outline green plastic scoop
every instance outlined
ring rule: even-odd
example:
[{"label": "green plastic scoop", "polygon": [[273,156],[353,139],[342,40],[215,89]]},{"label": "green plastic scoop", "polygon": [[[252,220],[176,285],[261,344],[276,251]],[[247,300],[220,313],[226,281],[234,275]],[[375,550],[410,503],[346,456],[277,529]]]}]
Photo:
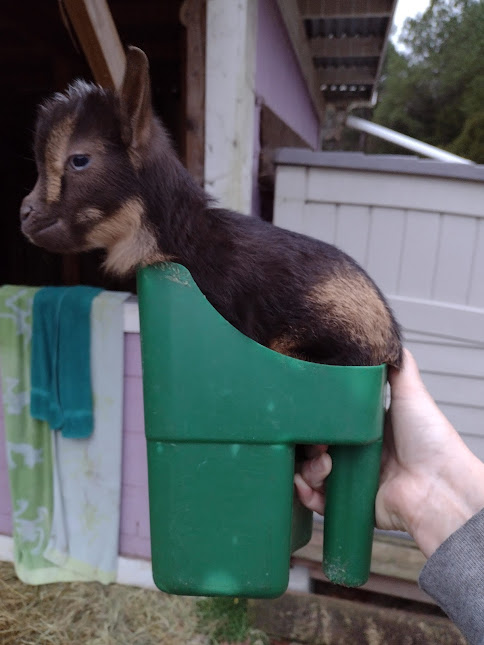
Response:
[{"label": "green plastic scoop", "polygon": [[323,571],[332,582],[352,586],[361,585],[368,579],[374,521],[374,505],[379,477],[386,367],[345,367],[316,364],[287,357],[256,343],[236,330],[214,309],[196,285],[187,269],[177,264],[166,264],[139,269],[138,282],[146,435],[147,439],[153,576],[157,586],[165,592],[188,595],[222,595],[256,597],[275,597],[287,590],[290,553],[310,541],[313,517],[293,495],[296,444],[329,444],[334,468],[327,482]]}]

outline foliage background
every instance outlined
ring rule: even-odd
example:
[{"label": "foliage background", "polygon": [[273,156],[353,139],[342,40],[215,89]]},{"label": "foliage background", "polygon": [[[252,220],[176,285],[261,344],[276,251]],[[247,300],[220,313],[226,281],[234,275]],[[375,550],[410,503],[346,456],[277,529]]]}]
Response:
[{"label": "foliage background", "polygon": [[[406,19],[400,41],[405,51],[398,51],[390,41],[378,91],[379,101],[373,113],[373,120],[377,123],[480,163],[484,163],[484,0],[432,0],[427,10],[415,19]],[[365,142],[366,152],[405,154],[404,150],[372,137]],[[356,140],[347,133],[347,142]]]}]

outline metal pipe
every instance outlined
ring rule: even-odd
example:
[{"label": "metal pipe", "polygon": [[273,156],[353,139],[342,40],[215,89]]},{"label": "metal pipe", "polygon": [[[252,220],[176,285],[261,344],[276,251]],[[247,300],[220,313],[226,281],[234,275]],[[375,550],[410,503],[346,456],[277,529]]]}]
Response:
[{"label": "metal pipe", "polygon": [[402,134],[388,128],[361,118],[350,115],[346,119],[346,125],[352,128],[380,138],[427,157],[441,161],[466,164],[473,164],[474,162],[413,138]]}]

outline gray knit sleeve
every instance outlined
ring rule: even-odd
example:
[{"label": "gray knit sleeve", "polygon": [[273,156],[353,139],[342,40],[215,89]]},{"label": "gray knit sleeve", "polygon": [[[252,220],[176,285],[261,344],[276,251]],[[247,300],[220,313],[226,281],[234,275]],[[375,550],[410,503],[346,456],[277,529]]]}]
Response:
[{"label": "gray knit sleeve", "polygon": [[449,537],[435,552],[426,563],[419,577],[419,586],[435,600],[462,632],[471,645],[484,645],[484,508]]}]

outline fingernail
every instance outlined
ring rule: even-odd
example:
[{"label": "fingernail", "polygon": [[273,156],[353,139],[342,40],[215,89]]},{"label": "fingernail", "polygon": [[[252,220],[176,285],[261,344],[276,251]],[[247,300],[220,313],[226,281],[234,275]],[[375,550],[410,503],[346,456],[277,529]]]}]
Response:
[{"label": "fingernail", "polygon": [[307,491],[311,490],[310,486],[308,485],[299,473],[296,473],[294,479],[295,484],[302,488],[302,489]]},{"label": "fingernail", "polygon": [[326,474],[328,472],[331,470],[332,463],[330,455],[327,453],[325,453],[320,456],[319,461],[320,468],[322,468]]}]

